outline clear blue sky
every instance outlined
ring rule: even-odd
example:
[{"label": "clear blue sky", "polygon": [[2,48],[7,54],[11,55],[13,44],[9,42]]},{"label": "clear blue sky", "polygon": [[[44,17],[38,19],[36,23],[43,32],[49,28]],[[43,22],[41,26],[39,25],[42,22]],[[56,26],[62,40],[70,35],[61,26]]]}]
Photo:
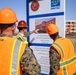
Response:
[{"label": "clear blue sky", "polygon": [[[26,0],[0,0],[0,10],[3,8],[7,8],[5,7],[12,8],[15,12],[17,16],[18,20],[18,21],[23,20],[27,21],[26,18],[27,17],[26,12]],[[16,27],[16,31],[19,31],[17,29]]]},{"label": "clear blue sky", "polygon": [[[11,8],[16,12],[18,19],[19,20],[24,19],[25,21],[27,16],[26,15],[26,0],[0,0],[0,9],[5,8],[3,7],[7,7]],[[65,12],[66,14],[66,18],[65,16],[66,20],[76,20],[76,0],[65,0],[66,4],[65,2],[66,7],[65,5],[66,9],[65,7],[66,11]]]},{"label": "clear blue sky", "polygon": [[76,0],[65,0],[66,4],[66,9],[65,7],[66,11],[65,10],[66,13],[66,18],[65,16],[66,20],[76,20]]},{"label": "clear blue sky", "polygon": [[21,19],[26,20],[26,0],[0,0],[0,11],[1,9],[6,7],[11,8],[16,12],[18,19],[19,20],[23,20]]}]

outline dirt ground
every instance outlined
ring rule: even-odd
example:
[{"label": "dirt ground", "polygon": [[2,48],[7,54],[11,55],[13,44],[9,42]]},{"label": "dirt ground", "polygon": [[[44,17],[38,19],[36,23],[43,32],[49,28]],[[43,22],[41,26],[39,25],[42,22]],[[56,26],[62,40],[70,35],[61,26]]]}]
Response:
[{"label": "dirt ground", "polygon": [[76,33],[74,32],[73,32],[69,34],[64,37],[75,39],[76,39]]}]

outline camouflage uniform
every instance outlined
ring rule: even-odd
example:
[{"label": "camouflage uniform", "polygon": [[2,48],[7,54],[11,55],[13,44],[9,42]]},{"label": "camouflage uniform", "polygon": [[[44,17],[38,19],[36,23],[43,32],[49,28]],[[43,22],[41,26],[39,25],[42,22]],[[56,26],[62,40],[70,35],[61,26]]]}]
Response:
[{"label": "camouflage uniform", "polygon": [[[52,46],[51,45],[49,53],[50,63],[50,71],[49,75],[56,75],[57,72],[60,66],[59,62],[60,64],[60,59],[61,59],[59,54],[56,49]],[[69,38],[73,43],[74,46],[76,46],[76,39],[74,38]],[[72,75],[76,75],[76,71],[75,73]]]},{"label": "camouflage uniform", "polygon": [[26,48],[26,49],[21,59],[21,64],[23,71],[25,71],[27,75],[40,75],[40,70],[41,72],[40,67],[39,63],[38,63],[36,58],[35,57],[32,50],[30,48]]},{"label": "camouflage uniform", "polygon": [[56,50],[52,45],[50,48],[49,54],[50,62],[50,71],[49,75],[56,75],[57,72],[59,67],[60,56]]},{"label": "camouflage uniform", "polygon": [[[31,48],[27,47],[21,58],[21,66],[23,71],[22,75],[40,75],[41,71],[41,69],[40,65],[37,61],[37,59],[36,59],[34,54]],[[24,37],[20,35],[21,36],[17,36],[17,39],[19,39],[24,42],[25,41],[26,41]],[[29,32],[28,37],[30,34]],[[19,35],[19,34],[18,33],[18,35]],[[27,35],[26,34],[26,36],[27,36]]]}]

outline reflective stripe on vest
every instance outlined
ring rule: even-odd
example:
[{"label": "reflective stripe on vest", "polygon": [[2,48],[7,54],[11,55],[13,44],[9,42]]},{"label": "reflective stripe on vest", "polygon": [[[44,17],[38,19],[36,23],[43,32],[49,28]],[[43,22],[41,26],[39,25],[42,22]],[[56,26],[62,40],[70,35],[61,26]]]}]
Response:
[{"label": "reflective stripe on vest", "polygon": [[23,41],[25,41],[25,38],[21,35],[19,34],[15,37],[18,39],[19,38]]},{"label": "reflective stripe on vest", "polygon": [[52,45],[54,45],[58,47],[62,55],[62,60],[60,64],[60,67],[64,68],[63,69],[63,71],[64,75],[67,75],[66,66],[67,65],[71,63],[76,61],[76,52],[75,45],[72,41],[68,40],[71,42],[72,46],[74,46],[74,53],[75,53],[74,57],[66,61],[64,59],[64,51],[62,47],[60,46],[61,45],[56,42]]},{"label": "reflective stripe on vest", "polygon": [[72,40],[70,40],[74,47],[75,58],[76,56],[76,46],[75,48],[76,44],[75,42],[74,44]]},{"label": "reflective stripe on vest", "polygon": [[[62,58],[64,58],[64,51],[60,45],[56,43],[53,43],[60,48],[62,54]],[[66,68],[63,64],[62,67],[63,65],[63,71],[64,75],[67,75]],[[62,59],[62,63],[64,60],[65,59]],[[60,65],[61,67],[61,64]]]},{"label": "reflective stripe on vest", "polygon": [[28,43],[22,35],[19,34],[15,37],[18,39],[22,39],[20,40],[24,41],[24,43],[28,44]]},{"label": "reflective stripe on vest", "polygon": [[74,56],[75,60],[75,64],[76,62],[76,43],[74,43],[75,41],[70,40],[74,47],[74,52],[75,58]]},{"label": "reflective stripe on vest", "polygon": [[21,45],[22,45],[21,41],[16,39],[13,46],[11,59],[11,63],[10,66],[11,64],[10,69],[10,75],[17,75],[18,73],[18,68],[20,55]]}]

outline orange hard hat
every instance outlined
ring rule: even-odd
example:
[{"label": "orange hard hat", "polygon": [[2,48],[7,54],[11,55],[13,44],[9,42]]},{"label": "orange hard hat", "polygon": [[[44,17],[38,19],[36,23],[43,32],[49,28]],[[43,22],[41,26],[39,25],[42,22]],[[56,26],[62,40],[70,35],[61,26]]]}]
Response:
[{"label": "orange hard hat", "polygon": [[18,21],[15,13],[12,9],[8,8],[2,8],[4,9],[0,10],[0,24],[9,24],[14,23]]},{"label": "orange hard hat", "polygon": [[46,32],[50,35],[55,34],[56,32],[60,32],[59,31],[58,27],[54,24],[49,24],[46,29]]},{"label": "orange hard hat", "polygon": [[23,20],[22,20],[18,22],[18,28],[22,28],[23,27],[27,28],[28,27],[26,22]]}]

